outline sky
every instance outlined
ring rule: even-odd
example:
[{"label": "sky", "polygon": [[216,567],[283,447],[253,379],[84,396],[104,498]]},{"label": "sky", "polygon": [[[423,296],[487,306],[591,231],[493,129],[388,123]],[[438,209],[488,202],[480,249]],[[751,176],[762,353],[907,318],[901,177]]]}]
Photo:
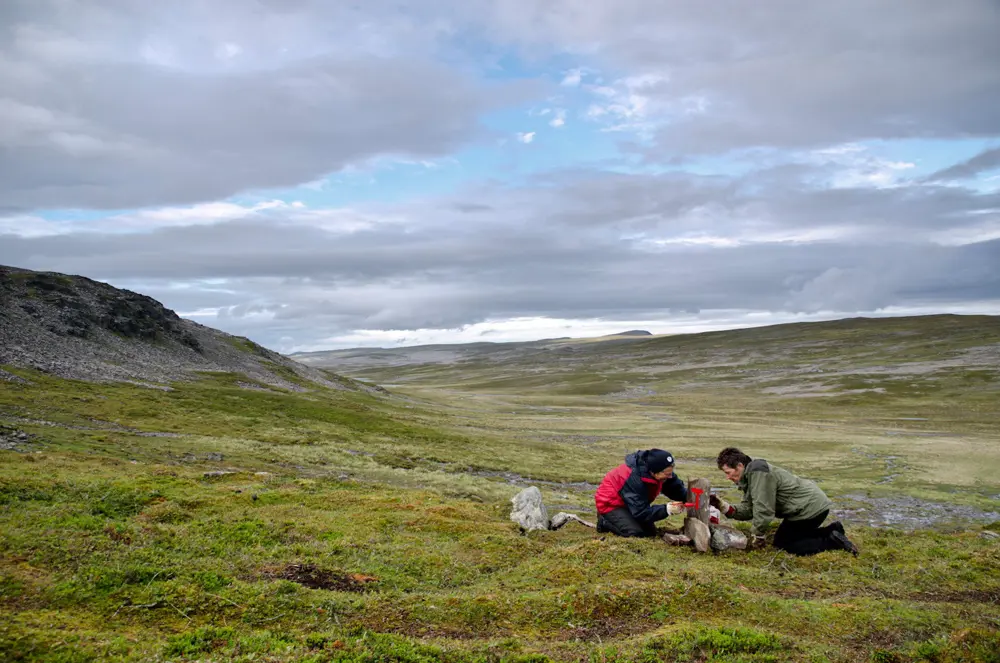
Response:
[{"label": "sky", "polygon": [[653,0],[173,0],[6,0],[0,4],[0,264],[81,275],[152,296],[183,316],[287,353],[349,347],[592,336],[635,328],[674,333],[848,317],[943,313],[1000,314],[1000,35],[1000,3],[993,0],[843,0],[834,4],[785,0],[689,2]]}]

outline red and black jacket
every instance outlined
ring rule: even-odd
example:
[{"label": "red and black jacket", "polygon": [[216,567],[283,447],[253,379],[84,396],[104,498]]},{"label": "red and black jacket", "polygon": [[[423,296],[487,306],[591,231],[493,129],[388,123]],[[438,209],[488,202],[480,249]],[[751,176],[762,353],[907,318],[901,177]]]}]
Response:
[{"label": "red and black jacket", "polygon": [[676,475],[666,481],[660,482],[653,478],[646,465],[645,459],[646,451],[637,451],[626,456],[625,463],[613,469],[605,475],[595,494],[595,504],[599,514],[605,514],[618,508],[627,507],[634,518],[641,522],[654,522],[666,518],[668,515],[665,504],[652,505],[653,501],[661,494],[673,501],[684,501],[687,496],[686,485]]}]

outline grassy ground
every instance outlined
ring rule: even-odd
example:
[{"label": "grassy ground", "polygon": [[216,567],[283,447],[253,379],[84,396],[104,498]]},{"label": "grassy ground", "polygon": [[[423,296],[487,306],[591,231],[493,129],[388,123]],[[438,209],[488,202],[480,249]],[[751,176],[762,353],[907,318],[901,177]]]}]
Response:
[{"label": "grassy ground", "polygon": [[[392,397],[322,389],[301,393],[241,389],[232,375],[209,375],[168,392],[126,385],[75,383],[5,366],[33,384],[0,384],[0,422],[36,435],[19,453],[0,450],[0,660],[21,661],[595,661],[1000,661],[1000,537],[1000,524],[940,525],[911,532],[848,526],[864,552],[858,559],[839,552],[801,559],[771,550],[702,555],[654,541],[607,539],[573,523],[559,531],[522,534],[507,518],[518,475],[539,484],[550,509],[592,509],[592,490],[571,482],[595,482],[628,451],[658,444],[676,453],[682,478],[705,476],[722,483],[710,457],[730,442],[816,478],[831,495],[915,496],[995,510],[1000,490],[995,369],[969,379],[968,370],[922,375],[933,387],[799,399],[761,390],[795,380],[787,360],[765,359],[775,370],[766,382],[747,382],[762,374],[664,371],[647,349],[643,358],[600,362],[599,352],[570,370],[558,363],[432,366],[410,373]],[[870,366],[900,366],[900,358],[882,349]],[[399,368],[363,376],[399,382]],[[897,375],[875,372],[868,379],[891,381]],[[687,338],[689,361],[703,360]],[[530,367],[538,380],[518,385]]]}]

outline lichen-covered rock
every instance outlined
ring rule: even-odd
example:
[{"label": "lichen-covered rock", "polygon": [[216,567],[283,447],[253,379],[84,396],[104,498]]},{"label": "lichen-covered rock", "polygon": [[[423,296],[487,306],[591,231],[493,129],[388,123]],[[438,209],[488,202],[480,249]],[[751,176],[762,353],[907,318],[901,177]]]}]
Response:
[{"label": "lichen-covered rock", "polygon": [[745,549],[747,546],[747,537],[741,532],[733,528],[719,525],[710,525],[711,535],[710,545],[713,550],[722,551],[732,548],[739,549]]},{"label": "lichen-covered rock", "polygon": [[534,485],[523,490],[511,499],[513,507],[509,518],[518,524],[523,531],[540,530],[549,530],[550,520],[539,489]]}]

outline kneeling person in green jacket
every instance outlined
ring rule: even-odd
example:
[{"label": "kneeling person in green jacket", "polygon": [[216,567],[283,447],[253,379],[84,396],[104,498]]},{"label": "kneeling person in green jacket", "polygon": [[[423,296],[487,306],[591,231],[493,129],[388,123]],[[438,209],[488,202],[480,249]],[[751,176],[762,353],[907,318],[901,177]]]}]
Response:
[{"label": "kneeling person in green jacket", "polygon": [[730,505],[716,495],[711,496],[710,501],[723,515],[736,520],[751,520],[755,546],[762,544],[764,531],[774,518],[783,519],[774,536],[774,546],[796,555],[810,555],[829,550],[845,550],[857,556],[859,549],[845,535],[843,525],[837,520],[821,528],[833,503],[814,482],[799,477],[763,459],[752,459],[737,448],[729,447],[720,451],[716,464],[743,493],[743,501],[737,505]]}]

